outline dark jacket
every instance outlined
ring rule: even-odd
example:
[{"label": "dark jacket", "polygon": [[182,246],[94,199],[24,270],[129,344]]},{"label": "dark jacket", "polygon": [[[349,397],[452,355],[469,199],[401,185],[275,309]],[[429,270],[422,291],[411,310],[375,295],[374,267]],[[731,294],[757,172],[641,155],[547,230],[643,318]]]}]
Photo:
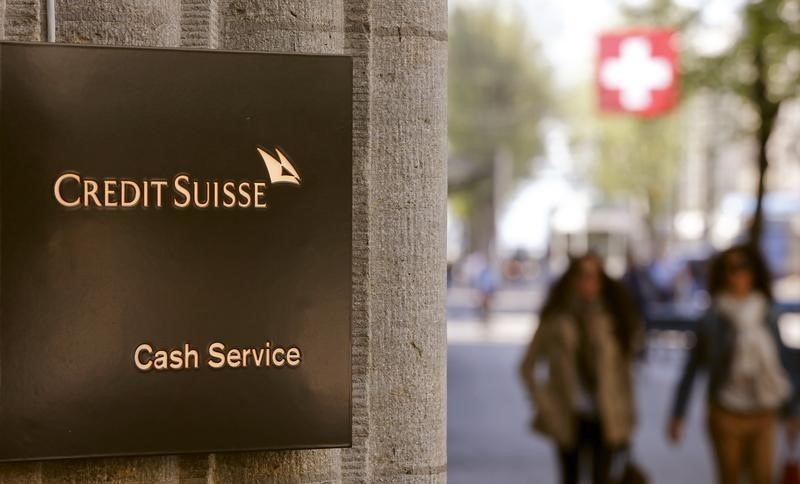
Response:
[{"label": "dark jacket", "polygon": [[[718,404],[718,394],[721,387],[727,380],[730,371],[736,336],[735,330],[732,325],[719,311],[716,307],[712,306],[698,323],[695,331],[696,341],[690,353],[678,386],[672,412],[673,418],[682,418],[686,412],[696,374],[701,367],[707,370],[709,375],[708,386],[708,397],[710,402]],[[800,411],[800,399],[798,399],[798,383],[792,355],[781,339],[778,326],[779,310],[773,304],[769,310],[766,323],[779,351],[781,362],[792,384],[792,392],[783,410],[786,414],[797,415]]]}]

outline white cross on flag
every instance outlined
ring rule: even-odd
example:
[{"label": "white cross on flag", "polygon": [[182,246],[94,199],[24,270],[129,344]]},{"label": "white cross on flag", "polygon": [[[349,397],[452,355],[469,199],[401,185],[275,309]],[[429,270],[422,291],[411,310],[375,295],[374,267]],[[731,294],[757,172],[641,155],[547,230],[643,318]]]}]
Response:
[{"label": "white cross on flag", "polygon": [[599,39],[599,53],[597,67],[597,81],[600,110],[607,112],[625,112],[645,116],[656,116],[669,110],[678,103],[678,71],[677,36],[674,31],[662,29],[637,29],[628,31],[602,34]]}]

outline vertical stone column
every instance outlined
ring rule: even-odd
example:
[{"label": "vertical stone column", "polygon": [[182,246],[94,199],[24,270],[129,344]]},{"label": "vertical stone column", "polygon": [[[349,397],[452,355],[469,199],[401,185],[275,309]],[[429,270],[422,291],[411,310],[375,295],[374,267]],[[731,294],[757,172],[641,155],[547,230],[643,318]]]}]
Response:
[{"label": "vertical stone column", "polygon": [[222,46],[227,49],[242,50],[253,50],[273,52],[290,52],[336,54],[343,53],[344,37],[343,0],[224,0],[221,14],[222,34]]},{"label": "vertical stone column", "polygon": [[3,18],[3,39],[15,41],[37,41],[42,39],[42,19],[44,14],[40,0],[5,0],[5,5]]},{"label": "vertical stone column", "polygon": [[369,438],[370,434],[369,365],[370,361],[369,290],[370,261],[369,240],[369,195],[368,172],[370,152],[370,51],[371,32],[370,20],[370,0],[345,0],[345,52],[353,57],[353,210],[353,246],[352,365],[352,448],[344,450],[342,454],[343,480],[349,483],[367,482],[369,474]]},{"label": "vertical stone column", "polygon": [[141,46],[158,46],[171,47],[178,46],[180,42],[180,3],[174,0],[57,0],[56,5],[57,18],[56,31],[57,42]]},{"label": "vertical stone column", "polygon": [[187,47],[217,48],[220,46],[219,29],[219,0],[181,0],[181,45]]},{"label": "vertical stone column", "polygon": [[446,416],[445,253],[446,221],[446,173],[447,11],[446,2],[439,0],[409,0],[402,2],[373,2],[371,15],[370,140],[370,165],[368,169],[370,270],[369,281],[370,331],[370,482],[444,482],[446,478],[445,424]]},{"label": "vertical stone column", "polygon": [[0,0],[0,39],[5,39],[5,18],[6,4],[6,0]]},{"label": "vertical stone column", "polygon": [[[286,52],[349,54],[353,56],[353,447],[349,449],[101,459],[0,465],[0,482],[388,482],[443,482],[445,478],[445,323],[446,71],[446,0],[409,0],[402,2],[358,0],[57,0],[57,40],[61,42],[151,46],[179,46]],[[0,39],[41,41],[44,30],[43,0],[0,0]]]}]

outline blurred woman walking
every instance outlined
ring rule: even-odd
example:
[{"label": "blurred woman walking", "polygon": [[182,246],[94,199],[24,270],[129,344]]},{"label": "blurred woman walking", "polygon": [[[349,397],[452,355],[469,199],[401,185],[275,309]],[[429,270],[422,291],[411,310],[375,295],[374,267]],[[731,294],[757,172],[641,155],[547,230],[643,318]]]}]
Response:
[{"label": "blurred woman walking", "polygon": [[778,326],[778,314],[772,300],[769,274],[761,256],[755,248],[743,245],[731,248],[719,254],[711,264],[709,287],[713,303],[696,327],[696,340],[677,388],[668,435],[673,442],[678,442],[683,435],[684,419],[695,376],[701,367],[708,369],[708,430],[715,456],[718,480],[722,484],[737,484],[748,470],[751,484],[770,484],[774,482],[774,447],[776,423],[780,415],[792,417],[788,426],[790,442],[794,442],[797,426],[798,401],[787,351],[780,337]]},{"label": "blurred woman walking", "polygon": [[582,468],[590,468],[594,484],[609,483],[613,459],[618,450],[627,448],[634,426],[634,404],[631,366],[635,347],[640,335],[640,321],[633,308],[632,302],[623,286],[604,273],[601,259],[592,253],[573,260],[564,275],[553,285],[540,313],[540,324],[521,364],[521,375],[535,406],[534,428],[552,439],[558,451],[562,484],[578,483]]}]

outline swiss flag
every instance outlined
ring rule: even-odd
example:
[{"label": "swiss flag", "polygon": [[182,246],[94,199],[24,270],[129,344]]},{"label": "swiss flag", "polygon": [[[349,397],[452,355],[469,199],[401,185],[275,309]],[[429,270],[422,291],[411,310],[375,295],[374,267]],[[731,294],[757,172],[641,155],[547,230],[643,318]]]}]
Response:
[{"label": "swiss flag", "polygon": [[678,103],[679,69],[677,46],[677,35],[674,30],[662,29],[635,29],[625,31],[602,34],[599,38],[599,52],[596,72],[600,110],[607,112],[625,112],[645,116],[656,116],[669,110]]}]

